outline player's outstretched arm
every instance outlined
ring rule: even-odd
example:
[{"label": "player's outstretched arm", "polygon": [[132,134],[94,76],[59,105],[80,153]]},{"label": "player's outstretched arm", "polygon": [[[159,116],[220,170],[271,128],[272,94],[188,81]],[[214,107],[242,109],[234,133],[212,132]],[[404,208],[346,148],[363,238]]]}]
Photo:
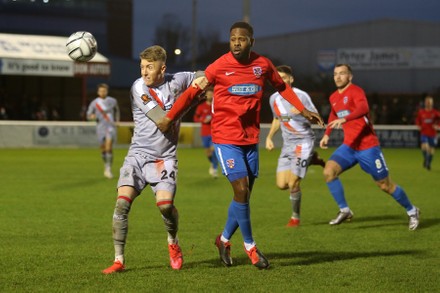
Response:
[{"label": "player's outstretched arm", "polygon": [[299,98],[289,85],[288,86],[285,82],[284,87],[285,88],[277,88],[277,89],[281,96],[285,99],[291,104],[299,111],[301,115],[310,121],[314,124],[318,124],[319,126],[324,127],[325,125],[323,120],[319,114],[311,111],[307,110]]},{"label": "player's outstretched arm", "polygon": [[158,120],[156,124],[160,131],[165,132],[170,128],[171,123],[185,111],[187,107],[191,106],[191,101],[197,96],[204,91],[196,85],[196,87],[191,86],[184,91],[181,95],[176,101],[170,111],[163,117]]},{"label": "player's outstretched arm", "polygon": [[313,112],[310,111],[305,108],[301,112],[300,114],[307,119],[313,124],[316,124],[322,127],[325,127],[325,125],[324,121],[320,115],[319,113]]}]

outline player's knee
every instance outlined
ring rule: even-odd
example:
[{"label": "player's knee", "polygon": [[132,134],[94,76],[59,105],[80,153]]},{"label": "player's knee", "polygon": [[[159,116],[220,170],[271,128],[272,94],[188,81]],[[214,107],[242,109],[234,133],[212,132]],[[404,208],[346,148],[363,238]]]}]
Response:
[{"label": "player's knee", "polygon": [[289,184],[287,182],[283,181],[277,181],[276,184],[277,187],[282,190],[285,190],[289,188]]},{"label": "player's knee", "polygon": [[384,192],[390,194],[392,194],[393,193],[395,189],[395,185],[391,183],[383,182],[382,182],[378,184],[379,188]]},{"label": "player's knee", "polygon": [[293,180],[289,182],[289,188],[291,191],[292,192],[296,192],[300,190],[300,183],[301,179],[297,177]]},{"label": "player's knee", "polygon": [[326,166],[323,171],[323,175],[326,182],[329,182],[335,180],[337,176],[336,172],[331,168],[329,168]]},{"label": "player's knee", "polygon": [[396,186],[388,177],[377,181],[376,182],[377,186],[384,192],[390,194],[392,194],[394,191],[396,187]]},{"label": "player's knee", "polygon": [[166,218],[170,217],[173,213],[175,209],[173,202],[174,201],[163,201],[161,202],[157,202],[157,204],[156,204],[161,214]]},{"label": "player's knee", "polygon": [[131,207],[131,200],[125,197],[121,196],[116,200],[116,203],[114,211],[113,220],[118,221],[126,220]]}]

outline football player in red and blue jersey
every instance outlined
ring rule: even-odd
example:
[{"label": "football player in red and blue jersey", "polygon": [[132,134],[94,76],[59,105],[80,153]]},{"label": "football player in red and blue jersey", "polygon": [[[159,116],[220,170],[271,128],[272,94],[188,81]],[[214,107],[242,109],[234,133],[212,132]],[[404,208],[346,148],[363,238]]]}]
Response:
[{"label": "football player in red and blue jersey", "polygon": [[433,97],[427,96],[424,101],[424,108],[419,110],[417,114],[416,120],[416,124],[420,130],[420,136],[421,148],[424,160],[423,165],[427,170],[431,170],[431,164],[433,157],[437,141],[436,140],[437,132],[436,127],[440,127],[440,112],[433,108]]},{"label": "football player in red and blue jersey", "polygon": [[[245,22],[237,22],[230,27],[230,51],[217,59],[205,69],[205,74],[207,82],[214,86],[213,116],[211,124],[214,147],[223,173],[231,183],[234,195],[228,210],[228,216],[222,233],[218,235],[215,241],[221,260],[225,266],[231,266],[233,262],[231,256],[231,238],[239,227],[244,240],[244,249],[254,266],[261,269],[269,268],[269,262],[257,247],[252,234],[249,201],[254,182],[258,174],[259,159],[258,148],[260,129],[260,112],[264,83],[267,81],[305,117],[314,123],[324,125],[323,121],[319,114],[307,110],[289,85],[284,82],[269,59],[251,51],[254,42],[252,26]],[[158,123],[159,130],[166,131],[171,121],[186,107],[190,104],[190,101],[201,89],[190,87],[181,97],[162,121]]]},{"label": "football player in red and blue jersey", "polygon": [[337,64],[334,69],[334,79],[337,89],[330,97],[331,110],[326,131],[320,142],[320,147],[326,149],[332,129],[342,128],[344,135],[343,144],[337,148],[326,163],[323,173],[330,192],[338,205],[340,210],[336,218],[330,221],[329,225],[336,225],[352,218],[353,214],[346,201],[342,184],[339,178],[340,174],[358,164],[367,173],[371,175],[373,179],[381,190],[391,195],[399,204],[405,208],[409,219],[409,230],[416,230],[419,224],[419,209],[412,204],[403,189],[391,180],[388,169],[370,118],[368,103],[364,91],[352,82],[353,77],[351,67],[347,64]]},{"label": "football player in red and blue jersey", "polygon": [[205,100],[198,105],[195,111],[193,118],[193,122],[199,122],[201,130],[200,132],[203,146],[207,157],[209,162],[210,162],[209,173],[213,178],[218,178],[218,161],[216,156],[214,152],[214,147],[212,141],[211,128],[212,112],[213,92],[213,88],[205,88],[204,98]]}]

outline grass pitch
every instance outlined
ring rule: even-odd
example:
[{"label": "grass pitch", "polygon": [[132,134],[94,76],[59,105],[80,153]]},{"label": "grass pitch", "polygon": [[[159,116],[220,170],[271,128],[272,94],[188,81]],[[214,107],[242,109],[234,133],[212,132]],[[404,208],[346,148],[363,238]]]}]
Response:
[{"label": "grass pitch", "polygon": [[[320,167],[312,166],[303,182],[302,221],[299,228],[285,228],[291,212],[288,192],[277,190],[275,186],[275,171],[279,149],[271,152],[260,150],[260,177],[256,182],[251,201],[251,213],[254,236],[258,246],[271,262],[271,269],[260,271],[252,266],[243,249],[239,230],[231,241],[234,267],[226,268],[221,265],[214,243],[215,236],[222,231],[232,193],[230,186],[224,177],[214,180],[208,176],[208,164],[202,149],[179,149],[179,184],[175,202],[180,214],[180,230],[179,235],[185,262],[182,271],[173,271],[169,266],[166,236],[162,221],[149,188],[135,201],[130,216],[130,228],[126,250],[127,272],[106,276],[101,274],[101,270],[110,265],[113,259],[111,225],[117,178],[108,181],[102,176],[103,169],[98,149],[1,149],[0,154],[0,208],[0,224],[2,267],[0,275],[0,292],[440,292],[440,218],[439,214],[440,200],[440,159],[435,158],[432,171],[423,170],[420,151],[415,149],[383,149],[393,179],[405,189],[413,203],[421,209],[421,225],[417,231],[408,231],[406,213],[395,201],[377,188],[370,177],[357,167],[341,176],[348,202],[355,214],[353,221],[334,227],[327,225],[338,210],[323,180]],[[116,149],[113,173],[117,174],[126,153],[126,149]],[[319,151],[326,160],[332,151]]]}]

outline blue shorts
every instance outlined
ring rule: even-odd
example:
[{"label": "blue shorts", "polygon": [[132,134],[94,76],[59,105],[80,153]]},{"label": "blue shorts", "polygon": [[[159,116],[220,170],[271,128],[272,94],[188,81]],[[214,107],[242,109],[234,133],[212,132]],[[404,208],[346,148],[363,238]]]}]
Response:
[{"label": "blue shorts", "polygon": [[208,136],[203,136],[201,137],[203,146],[205,148],[211,148],[209,147],[213,146],[212,140],[212,136],[210,135]]},{"label": "blue shorts", "polygon": [[420,136],[421,144],[427,143],[430,147],[436,147],[437,143],[436,141],[436,137],[431,137],[424,135],[422,135]]},{"label": "blue shorts", "polygon": [[343,171],[347,170],[359,163],[361,169],[372,176],[375,181],[381,180],[387,177],[389,173],[383,154],[379,146],[373,147],[365,150],[357,151],[351,148],[344,144],[336,149],[329,159],[335,161],[341,166]]},{"label": "blue shorts", "polygon": [[228,180],[232,182],[238,179],[246,177],[254,178],[258,177],[259,162],[259,158],[258,145],[251,145],[241,146],[226,144],[214,144],[215,151],[224,175],[227,176]]}]

